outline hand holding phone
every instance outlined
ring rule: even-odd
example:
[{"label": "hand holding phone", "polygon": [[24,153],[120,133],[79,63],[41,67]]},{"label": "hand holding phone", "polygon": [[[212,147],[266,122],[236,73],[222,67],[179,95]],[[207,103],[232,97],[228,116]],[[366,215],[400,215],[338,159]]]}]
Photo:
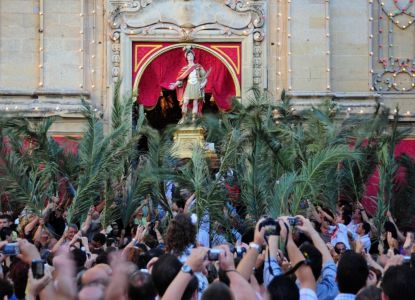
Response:
[{"label": "hand holding phone", "polygon": [[20,250],[19,246],[17,242],[13,242],[15,243],[9,243],[5,245],[4,246],[1,251],[2,254],[6,256],[15,256],[19,254],[20,254]]},{"label": "hand holding phone", "polygon": [[44,276],[45,272],[44,264],[43,260],[33,260],[31,266],[33,277],[33,278],[38,279],[42,278]]}]

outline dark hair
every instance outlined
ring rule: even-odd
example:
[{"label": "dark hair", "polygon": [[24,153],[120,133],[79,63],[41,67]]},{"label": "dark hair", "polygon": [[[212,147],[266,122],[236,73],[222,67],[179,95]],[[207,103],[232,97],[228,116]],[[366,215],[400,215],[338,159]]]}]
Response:
[{"label": "dark hair", "polygon": [[17,299],[26,297],[25,296],[26,287],[27,283],[29,266],[25,263],[19,259],[15,259],[12,263],[10,267],[9,278],[13,281],[14,289],[14,293]]},{"label": "dark hair", "polygon": [[331,209],[324,207],[322,207],[322,210],[327,214],[328,214],[333,220],[335,216],[331,210]]},{"label": "dark hair", "polygon": [[11,215],[7,214],[0,214],[0,219],[7,219],[8,222],[12,222],[13,220]]},{"label": "dark hair", "polygon": [[162,297],[170,284],[174,279],[180,270],[182,265],[180,261],[179,261],[177,257],[171,254],[165,254],[161,256],[155,263],[152,270],[152,276],[154,284],[157,290],[160,297]]},{"label": "dark hair", "polygon": [[367,234],[371,231],[371,227],[369,223],[365,222],[363,222],[362,225],[363,231],[364,229],[365,234]]},{"label": "dark hair", "polygon": [[308,264],[311,268],[316,281],[317,281],[320,276],[322,267],[322,255],[318,249],[313,245],[307,242],[305,243],[304,243],[300,246],[300,250],[308,261]]},{"label": "dark hair", "polygon": [[137,265],[139,269],[145,269],[148,263],[151,259],[155,257],[159,257],[163,255],[164,253],[165,252],[161,249],[159,248],[156,248],[152,249],[148,250],[150,251],[143,252],[140,255],[138,259]]},{"label": "dark hair", "polygon": [[206,267],[208,273],[207,275],[208,283],[210,284],[214,282],[218,277],[218,271],[214,265],[215,264],[208,264]]},{"label": "dark hair", "polygon": [[356,297],[356,300],[381,300],[381,294],[382,290],[379,288],[375,286],[370,286],[366,287],[359,292]]},{"label": "dark hair", "polygon": [[255,277],[259,285],[262,285],[264,283],[264,279],[263,275],[264,271],[264,264],[263,261],[259,267],[255,267],[253,274]]},{"label": "dark hair", "polygon": [[398,238],[397,231],[395,226],[392,222],[388,221],[386,221],[384,225],[384,231],[387,232],[391,232],[393,238],[396,239]]},{"label": "dark hair", "polygon": [[226,272],[221,269],[219,269],[218,272],[218,277],[219,281],[223,283],[228,286],[230,286],[230,282],[229,277],[228,277]]},{"label": "dark hair", "polygon": [[198,288],[198,280],[196,276],[193,276],[191,280],[188,284],[181,299],[182,300],[190,300],[195,292]]},{"label": "dark hair", "polygon": [[173,198],[173,203],[175,203],[176,204],[178,208],[184,209],[185,205],[185,203],[184,199],[180,198],[180,195],[178,195],[178,198],[174,199]]},{"label": "dark hair", "polygon": [[348,225],[351,221],[351,216],[349,214],[343,213],[342,218],[344,222],[344,225]]},{"label": "dark hair", "polygon": [[371,271],[376,275],[377,283],[379,282],[382,276],[382,272],[378,269],[371,266],[369,268],[370,272]]},{"label": "dark hair", "polygon": [[355,253],[351,251],[346,251],[342,256],[338,264],[337,271],[337,280],[340,293],[345,293],[356,294],[361,288],[365,286],[369,271],[365,258],[359,254]]},{"label": "dark hair", "polygon": [[157,291],[154,284],[150,274],[138,271],[130,276],[128,288],[128,295],[130,299],[150,300],[154,300],[157,295]]},{"label": "dark hair", "polygon": [[248,244],[253,240],[254,236],[255,229],[254,227],[250,227],[246,229],[242,236],[242,242]]},{"label": "dark hair", "polygon": [[5,296],[9,297],[7,298],[9,299],[12,297],[13,293],[13,285],[6,279],[0,278],[0,299],[4,299]]},{"label": "dark hair", "polygon": [[3,227],[0,231],[0,239],[1,241],[5,241],[7,238],[7,236],[11,236],[13,232],[13,230],[9,227]]},{"label": "dark hair", "polygon": [[179,214],[173,219],[172,219],[167,229],[166,240],[165,238],[167,252],[173,252],[179,256],[190,244],[195,244],[196,234],[196,227],[192,224],[190,216],[183,214]]},{"label": "dark hair", "polygon": [[72,256],[73,260],[75,263],[75,265],[77,273],[83,269],[87,258],[87,256],[85,252],[78,248],[73,248],[71,251]]},{"label": "dark hair", "polygon": [[146,236],[145,234],[143,241],[149,248],[153,248],[157,247],[158,243],[157,239],[152,235],[151,234],[147,234]]},{"label": "dark hair", "polygon": [[99,253],[95,260],[95,265],[100,264],[109,264],[109,253],[105,251]]},{"label": "dark hair", "polygon": [[272,279],[267,288],[267,290],[270,296],[270,300],[299,300],[299,291],[298,287],[295,282],[291,277],[283,276],[277,276]]},{"label": "dark hair", "polygon": [[95,233],[92,238],[92,240],[100,244],[101,246],[105,245],[106,241],[106,236],[104,234],[100,233]]},{"label": "dark hair", "polygon": [[407,265],[401,265],[399,266],[392,266],[386,271],[384,275],[382,284],[383,292],[388,296],[389,300],[409,300],[414,299],[415,293],[415,270]]},{"label": "dark hair", "polygon": [[232,293],[229,287],[225,284],[221,282],[216,282],[212,284],[204,291],[204,292],[201,299],[204,300],[215,300],[219,299],[228,300],[233,300],[234,298]]}]

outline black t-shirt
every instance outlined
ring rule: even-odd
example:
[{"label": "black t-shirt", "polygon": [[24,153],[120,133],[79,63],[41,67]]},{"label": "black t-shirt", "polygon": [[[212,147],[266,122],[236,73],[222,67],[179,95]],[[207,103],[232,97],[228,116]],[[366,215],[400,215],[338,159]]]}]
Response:
[{"label": "black t-shirt", "polygon": [[57,218],[54,211],[52,211],[49,216],[49,219],[48,224],[52,226],[54,232],[57,236],[59,238],[63,235],[65,228],[65,219],[62,217]]}]

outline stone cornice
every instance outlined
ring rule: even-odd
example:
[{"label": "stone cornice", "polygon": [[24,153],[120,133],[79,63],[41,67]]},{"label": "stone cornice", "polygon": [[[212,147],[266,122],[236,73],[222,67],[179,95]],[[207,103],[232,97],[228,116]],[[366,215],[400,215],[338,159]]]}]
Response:
[{"label": "stone cornice", "polygon": [[86,91],[82,90],[71,90],[51,89],[29,90],[14,89],[0,89],[0,96],[55,96],[67,96],[71,97],[76,96],[89,98],[90,97],[90,93]]}]

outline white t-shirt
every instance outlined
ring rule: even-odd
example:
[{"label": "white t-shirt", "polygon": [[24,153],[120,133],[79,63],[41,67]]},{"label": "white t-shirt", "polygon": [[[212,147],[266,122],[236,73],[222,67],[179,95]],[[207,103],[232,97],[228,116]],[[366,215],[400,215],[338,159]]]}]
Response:
[{"label": "white t-shirt", "polygon": [[345,244],[347,250],[348,249],[349,251],[350,247],[348,236],[348,228],[343,224],[339,224],[336,226],[330,226],[329,228],[332,235],[331,239],[331,243],[334,247],[337,243],[341,242]]}]

